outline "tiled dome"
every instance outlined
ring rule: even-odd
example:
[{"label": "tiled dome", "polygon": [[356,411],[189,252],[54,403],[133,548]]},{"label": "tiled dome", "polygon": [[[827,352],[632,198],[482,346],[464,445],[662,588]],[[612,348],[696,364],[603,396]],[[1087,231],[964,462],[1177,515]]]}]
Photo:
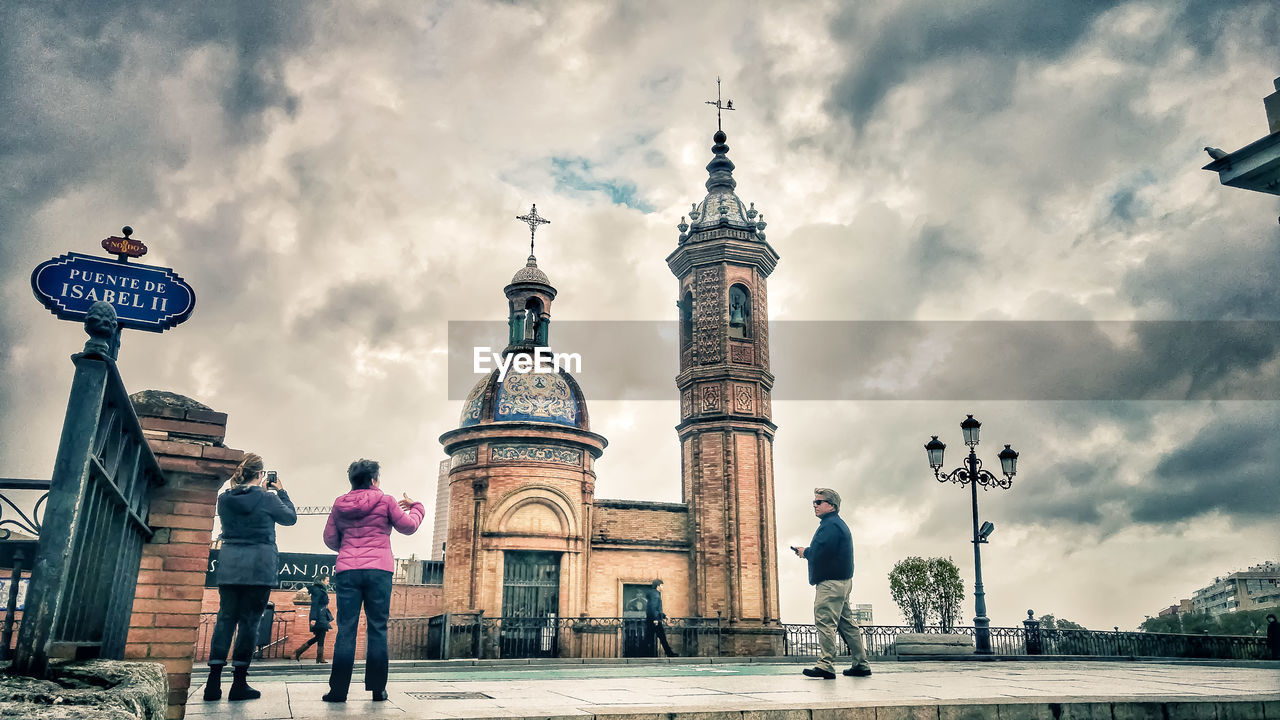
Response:
[{"label": "tiled dome", "polygon": [[564,372],[548,373],[518,373],[511,369],[501,383],[497,383],[498,371],[494,370],[474,387],[465,400],[459,423],[463,427],[494,422],[539,422],[588,429],[585,400],[579,386],[570,374]]},{"label": "tiled dome", "polygon": [[546,274],[537,267],[535,256],[529,255],[526,266],[517,271],[511,280],[511,284],[530,283],[536,283],[549,286],[551,284]]}]

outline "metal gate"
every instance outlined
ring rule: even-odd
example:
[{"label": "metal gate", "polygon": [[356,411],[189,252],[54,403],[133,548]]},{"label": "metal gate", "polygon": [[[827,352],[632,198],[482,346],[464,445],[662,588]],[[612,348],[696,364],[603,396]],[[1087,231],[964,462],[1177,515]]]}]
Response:
[{"label": "metal gate", "polygon": [[140,425],[114,363],[93,351],[72,356],[76,369],[44,515],[13,667],[19,674],[44,675],[51,657],[123,659],[143,544],[153,534],[147,523],[151,487],[163,483],[163,476]]},{"label": "metal gate", "polygon": [[560,554],[551,552],[505,551],[503,597],[501,613],[503,617],[499,640],[501,657],[555,657],[558,650],[557,626]]}]

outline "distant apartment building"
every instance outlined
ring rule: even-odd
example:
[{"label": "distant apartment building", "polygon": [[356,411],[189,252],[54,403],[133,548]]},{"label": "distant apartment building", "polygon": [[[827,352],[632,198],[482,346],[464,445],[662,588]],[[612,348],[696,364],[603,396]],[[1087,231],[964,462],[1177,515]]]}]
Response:
[{"label": "distant apartment building", "polygon": [[866,625],[873,624],[873,617],[872,604],[855,604],[853,607],[853,613],[856,621],[861,625]]},{"label": "distant apartment building", "polygon": [[1280,606],[1280,563],[1269,561],[1216,579],[1213,583],[1196,591],[1192,596],[1192,612],[1206,612],[1213,617],[1227,612],[1245,611]]},{"label": "distant apartment building", "polygon": [[430,560],[443,561],[444,557],[444,547],[448,532],[449,494],[449,474],[451,461],[447,459],[439,462],[434,518],[430,556]]},{"label": "distant apartment building", "polygon": [[1181,615],[1189,613],[1193,611],[1192,606],[1192,601],[1189,599],[1181,599],[1178,604],[1169,606],[1161,609],[1158,613],[1160,617]]}]

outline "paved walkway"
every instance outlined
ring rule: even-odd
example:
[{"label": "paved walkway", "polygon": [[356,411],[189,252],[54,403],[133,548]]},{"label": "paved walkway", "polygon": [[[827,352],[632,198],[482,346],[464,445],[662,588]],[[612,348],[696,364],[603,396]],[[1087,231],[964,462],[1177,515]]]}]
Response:
[{"label": "paved walkway", "polygon": [[579,664],[393,664],[388,702],[375,703],[360,689],[361,667],[357,671],[348,703],[337,705],[322,702],[321,695],[327,691],[327,674],[316,674],[320,668],[268,663],[255,668],[252,684],[264,693],[260,700],[238,703],[201,701],[203,676],[195,676],[186,716],[196,719],[302,720],[324,718],[541,718],[607,716],[612,720],[712,720],[870,720],[980,718],[1082,718],[1116,720],[1134,718],[1227,720],[1232,717],[1280,720],[1280,663],[1246,662],[1121,662],[1049,661],[953,662],[928,661],[876,663],[872,677],[816,680],[798,674],[803,664],[773,660],[754,662],[700,662],[678,659],[668,663],[585,665]]}]

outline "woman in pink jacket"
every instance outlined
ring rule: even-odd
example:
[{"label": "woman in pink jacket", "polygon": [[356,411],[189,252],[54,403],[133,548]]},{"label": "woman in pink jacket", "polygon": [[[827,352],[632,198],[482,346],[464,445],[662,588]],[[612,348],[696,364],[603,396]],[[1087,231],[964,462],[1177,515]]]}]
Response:
[{"label": "woman in pink jacket", "polygon": [[363,603],[367,624],[365,686],[375,701],[387,700],[386,686],[388,670],[387,622],[389,614],[393,569],[390,535],[392,528],[406,535],[416,532],[425,514],[424,506],[405,495],[398,501],[379,489],[379,465],[376,461],[361,459],[349,465],[348,474],[352,490],[334,501],[323,535],[326,546],[339,552],[335,568],[337,611],[337,633],[328,693],[322,697],[326,702],[345,702],[352,674],[360,610]]}]

